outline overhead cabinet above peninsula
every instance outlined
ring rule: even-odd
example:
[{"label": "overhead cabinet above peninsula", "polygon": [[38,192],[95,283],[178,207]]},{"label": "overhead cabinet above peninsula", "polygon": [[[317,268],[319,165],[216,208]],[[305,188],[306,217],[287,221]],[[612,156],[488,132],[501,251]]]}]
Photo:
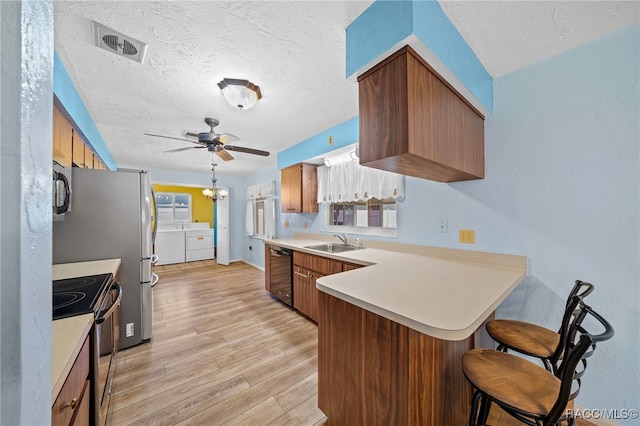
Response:
[{"label": "overhead cabinet above peninsula", "polygon": [[358,77],[359,89],[360,140],[359,145],[360,164],[401,174],[442,182],[451,182],[484,178],[484,117],[431,67],[408,45]]}]

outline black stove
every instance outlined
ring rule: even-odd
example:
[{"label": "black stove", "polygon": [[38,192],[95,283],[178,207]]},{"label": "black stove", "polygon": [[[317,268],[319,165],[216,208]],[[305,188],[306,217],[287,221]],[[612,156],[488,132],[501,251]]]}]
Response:
[{"label": "black stove", "polygon": [[112,281],[112,273],[72,278],[53,281],[53,320],[95,312],[99,307],[99,301],[107,289],[108,284]]}]

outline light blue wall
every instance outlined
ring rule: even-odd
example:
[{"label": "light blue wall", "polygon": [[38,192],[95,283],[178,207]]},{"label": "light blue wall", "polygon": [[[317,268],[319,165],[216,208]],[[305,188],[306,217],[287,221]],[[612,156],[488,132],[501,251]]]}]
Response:
[{"label": "light blue wall", "polygon": [[[359,120],[357,116],[326,131],[312,137],[288,148],[282,151],[277,154],[278,168],[281,169],[308,159],[358,142],[359,136]],[[329,137],[332,137],[332,145],[328,145]]]},{"label": "light blue wall", "polygon": [[469,227],[477,229],[478,249],[522,253],[530,258],[530,276],[498,310],[498,315],[528,319],[555,328],[558,324],[561,305],[574,279],[592,281],[597,288],[587,301],[614,324],[617,333],[613,341],[603,343],[590,363],[577,404],[585,407],[636,408],[640,399],[638,354],[640,258],[639,210],[640,206],[639,116],[639,54],[640,26],[636,25],[495,81],[495,114],[486,122],[486,180],[451,185],[451,197]]},{"label": "light blue wall", "polygon": [[[564,301],[575,279],[594,282],[596,289],[587,301],[614,325],[617,333],[613,340],[601,344],[590,363],[577,404],[589,408],[636,408],[640,398],[639,353],[638,335],[640,312],[640,156],[639,55],[640,25],[636,25],[499,79],[495,83],[495,113],[486,119],[486,179],[447,184],[406,177],[406,200],[398,205],[399,230],[396,242],[526,255],[529,260],[529,276],[497,310],[497,316],[525,319],[553,328],[559,323]],[[321,232],[327,214],[323,205],[318,214],[279,214],[278,237],[289,237],[295,232]],[[465,228],[476,230],[476,244],[472,246],[457,243],[457,230]],[[448,219],[449,233],[439,233],[439,219]],[[260,177],[273,176],[279,182],[279,172],[261,171]],[[292,225],[285,230],[282,225],[285,220]],[[263,266],[259,258],[252,262]]]},{"label": "light blue wall", "polygon": [[373,61],[378,62],[385,58],[382,55],[398,43],[405,44],[408,36],[415,35],[423,45],[430,49],[447,68],[482,104],[488,111],[492,111],[493,105],[492,79],[466,42],[448,18],[436,0],[400,1],[377,0],[346,28],[346,76],[350,77]]}]

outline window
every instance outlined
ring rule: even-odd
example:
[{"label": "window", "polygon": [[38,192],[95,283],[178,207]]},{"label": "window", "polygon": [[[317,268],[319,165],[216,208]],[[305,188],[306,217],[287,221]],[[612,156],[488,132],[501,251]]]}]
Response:
[{"label": "window", "polygon": [[246,235],[256,238],[265,239],[275,238],[275,181],[271,181],[247,187],[246,228]]},{"label": "window", "polygon": [[191,194],[185,193],[156,193],[155,197],[158,213],[158,222],[191,222]]},{"label": "window", "polygon": [[329,226],[339,226],[365,228],[397,228],[396,211],[396,199],[390,198],[380,200],[373,198],[367,201],[350,202],[340,203],[331,203],[329,206]]},{"label": "window", "polygon": [[359,165],[357,160],[337,164],[330,167],[322,166],[318,167],[318,202],[326,205],[327,220],[326,231],[334,232],[393,237],[397,236],[397,201],[404,200],[404,181],[402,175],[365,167]]},{"label": "window", "polygon": [[265,236],[265,203],[264,199],[260,199],[255,201],[255,235],[260,236]]}]

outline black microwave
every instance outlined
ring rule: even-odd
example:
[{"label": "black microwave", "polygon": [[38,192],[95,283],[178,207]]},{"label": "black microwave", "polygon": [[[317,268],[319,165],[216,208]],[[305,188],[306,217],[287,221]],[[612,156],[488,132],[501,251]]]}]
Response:
[{"label": "black microwave", "polygon": [[65,213],[70,211],[71,205],[71,168],[67,168],[54,161],[53,162],[53,168],[52,179],[53,189],[52,198],[53,222],[64,220]]}]

